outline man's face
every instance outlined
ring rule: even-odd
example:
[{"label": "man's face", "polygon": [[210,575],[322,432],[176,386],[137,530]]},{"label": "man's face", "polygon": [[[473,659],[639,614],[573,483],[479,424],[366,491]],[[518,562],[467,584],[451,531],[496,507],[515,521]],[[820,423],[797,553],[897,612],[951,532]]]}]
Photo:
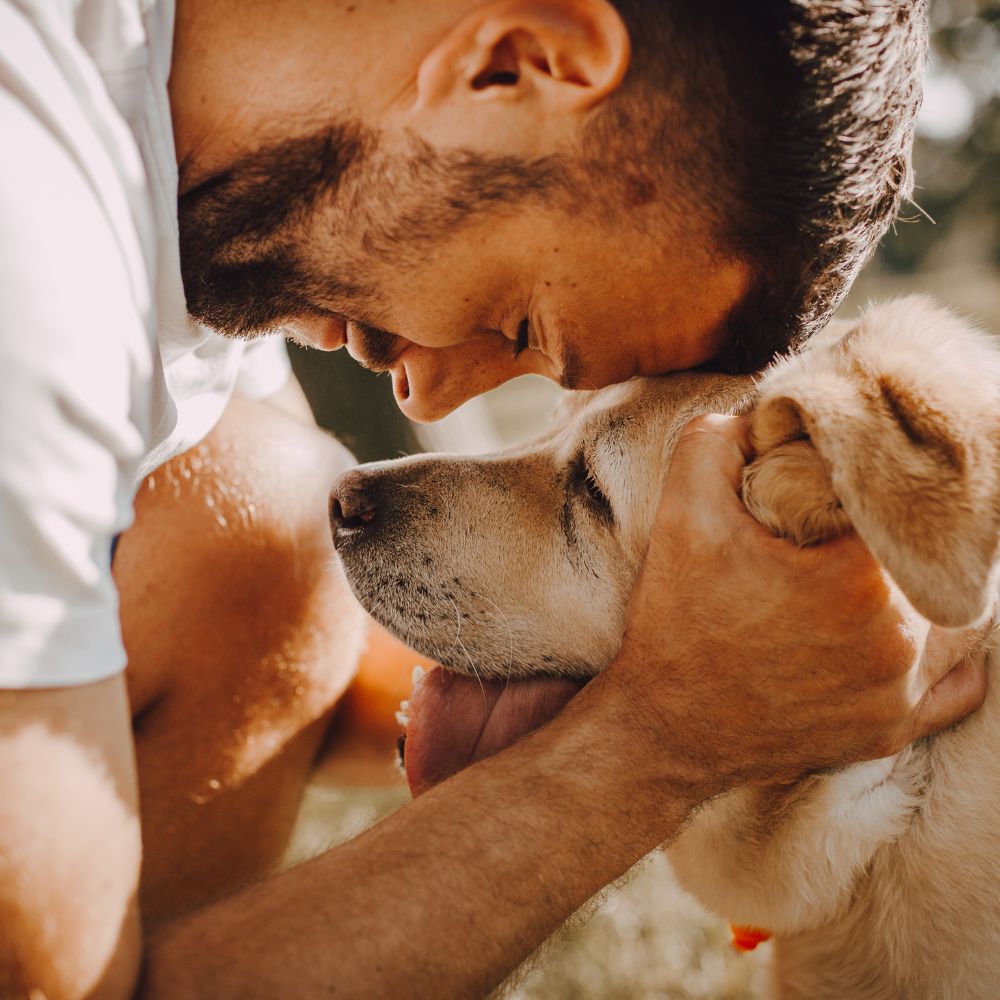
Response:
[{"label": "man's face", "polygon": [[[417,420],[434,420],[474,396],[526,372],[541,374],[573,389],[594,389],[640,375],[692,367],[712,358],[725,317],[744,291],[744,270],[672,252],[623,228],[619,233],[561,211],[526,207],[513,214],[482,221],[433,247],[418,266],[385,273],[379,287],[380,306],[368,327],[349,322],[345,332],[348,351],[362,363],[391,370],[396,400],[407,415]],[[289,328],[308,341],[309,330]]]},{"label": "man's face", "polygon": [[[655,374],[705,363],[715,354],[726,317],[744,294],[750,277],[745,264],[713,255],[708,237],[694,221],[651,224],[640,206],[631,214],[586,202],[601,197],[597,187],[569,197],[551,181],[552,164],[523,168],[438,161],[426,147],[382,151],[374,137],[349,126],[274,147],[234,165],[180,199],[182,261],[189,306],[196,316],[227,334],[245,336],[281,330],[300,343],[326,349],[344,346],[364,365],[392,373],[395,396],[404,413],[416,420],[436,420],[469,398],[520,374],[539,373],[572,388],[597,388],[641,374]],[[500,177],[505,184],[502,197],[482,196]]]}]

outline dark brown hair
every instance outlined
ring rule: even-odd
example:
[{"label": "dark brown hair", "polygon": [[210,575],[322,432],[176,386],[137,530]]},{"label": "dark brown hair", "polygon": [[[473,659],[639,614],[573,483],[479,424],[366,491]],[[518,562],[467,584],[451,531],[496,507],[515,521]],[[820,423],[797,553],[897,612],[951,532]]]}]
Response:
[{"label": "dark brown hair", "polygon": [[583,146],[594,170],[617,179],[625,201],[643,186],[691,206],[709,225],[714,240],[725,254],[749,260],[754,269],[753,288],[729,320],[729,335],[718,365],[730,371],[752,371],[824,325],[877,245],[912,186],[910,156],[926,46],[926,3],[918,0],[615,0],[633,41],[633,65],[622,89],[592,121]]},{"label": "dark brown hair", "polygon": [[[245,337],[275,330],[284,318],[301,314],[336,288],[342,299],[363,303],[378,296],[359,282],[383,259],[400,268],[424,261],[427,247],[480,217],[533,202],[593,216],[616,230],[634,226],[657,238],[703,248],[706,233],[719,254],[751,263],[753,286],[732,314],[717,366],[729,371],[754,371],[825,323],[876,246],[911,186],[910,154],[926,41],[924,0],[614,0],[630,32],[634,57],[623,86],[596,110],[584,131],[580,155],[565,151],[532,161],[462,150],[438,150],[415,138],[404,152],[380,149],[378,135],[357,122],[339,122],[263,147],[186,191],[179,200],[182,274],[190,312],[226,334]],[[341,204],[326,220],[359,237],[353,258],[346,247],[316,275],[300,258],[311,212]]]}]

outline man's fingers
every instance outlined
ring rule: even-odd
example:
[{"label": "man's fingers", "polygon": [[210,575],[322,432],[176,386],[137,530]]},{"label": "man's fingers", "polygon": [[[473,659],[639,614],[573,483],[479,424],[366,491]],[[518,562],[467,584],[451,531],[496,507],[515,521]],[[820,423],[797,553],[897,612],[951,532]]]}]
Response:
[{"label": "man's fingers", "polygon": [[922,659],[923,677],[925,684],[929,687],[937,683],[949,673],[954,665],[965,659],[974,651],[982,648],[993,626],[991,621],[984,626],[960,629],[950,629],[934,626],[929,629]]},{"label": "man's fingers", "polygon": [[915,716],[913,738],[918,738],[953,724],[981,706],[986,694],[986,651],[982,651],[964,659],[952,669],[927,692]]}]

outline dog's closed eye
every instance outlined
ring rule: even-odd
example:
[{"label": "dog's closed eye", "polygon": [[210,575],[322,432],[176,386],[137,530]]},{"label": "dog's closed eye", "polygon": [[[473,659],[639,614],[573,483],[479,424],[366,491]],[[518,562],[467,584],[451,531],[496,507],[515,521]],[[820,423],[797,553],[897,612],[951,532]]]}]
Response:
[{"label": "dog's closed eye", "polygon": [[571,484],[574,489],[594,514],[610,523],[614,523],[614,510],[611,502],[602,489],[599,482],[587,460],[585,452],[581,449],[574,458],[571,470]]}]

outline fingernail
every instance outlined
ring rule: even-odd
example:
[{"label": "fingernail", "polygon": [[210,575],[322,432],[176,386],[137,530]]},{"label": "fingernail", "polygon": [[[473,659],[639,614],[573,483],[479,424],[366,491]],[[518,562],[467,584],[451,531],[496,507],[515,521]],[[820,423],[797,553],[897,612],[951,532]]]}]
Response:
[{"label": "fingernail", "polygon": [[421,682],[426,673],[425,669],[419,665],[414,665],[411,678],[412,687],[416,687]]}]

